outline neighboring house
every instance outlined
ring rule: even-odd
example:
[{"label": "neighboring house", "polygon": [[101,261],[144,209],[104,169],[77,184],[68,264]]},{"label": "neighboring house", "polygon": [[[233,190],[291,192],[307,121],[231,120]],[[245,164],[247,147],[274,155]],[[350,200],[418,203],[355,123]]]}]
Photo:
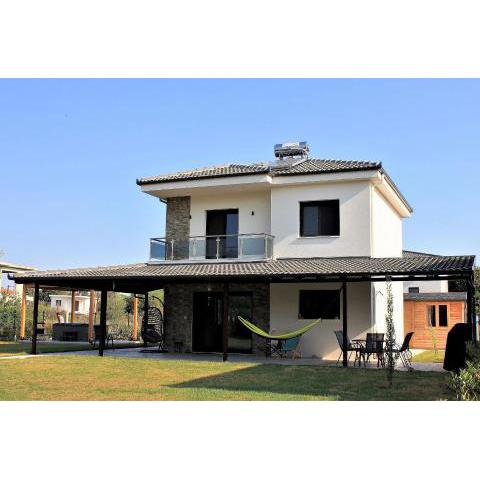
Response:
[{"label": "neighboring house", "polygon": [[[68,322],[68,321],[71,316],[72,308],[72,296],[63,294],[50,294],[50,302],[51,308],[56,310],[60,314],[66,313],[66,318],[63,320]],[[88,315],[89,311],[89,307],[90,297],[85,295],[75,295],[74,306],[74,313],[77,314]]]},{"label": "neighboring house", "polygon": [[411,216],[412,209],[380,163],[316,159],[308,158],[308,148],[302,143],[277,147],[275,153],[278,158],[275,162],[249,165],[231,164],[139,179],[137,183],[143,192],[160,199],[166,206],[165,237],[150,239],[150,261],[140,264],[41,272],[14,277],[17,282],[35,282],[40,289],[42,284],[141,293],[164,288],[166,345],[170,351],[223,352],[225,359],[229,352],[260,353],[263,341],[252,336],[237,320],[237,315],[243,315],[265,330],[283,330],[304,326],[312,319],[321,318],[323,322],[302,337],[301,351],[304,356],[336,358],[340,350],[333,331],[341,330],[351,338],[365,337],[367,331],[385,332],[386,280],[392,280],[395,328],[398,340],[402,340],[404,333],[403,281],[465,279],[469,282],[468,297],[468,321],[473,324],[473,256],[438,256],[402,251],[403,220]]},{"label": "neighboring house", "polygon": [[[11,295],[11,290],[9,285],[7,288],[3,288],[4,275],[11,274],[26,272],[36,270],[36,268],[34,267],[17,264],[9,262],[0,261],[0,295]],[[23,284],[16,284],[13,290],[18,297],[22,296],[23,288]]]}]

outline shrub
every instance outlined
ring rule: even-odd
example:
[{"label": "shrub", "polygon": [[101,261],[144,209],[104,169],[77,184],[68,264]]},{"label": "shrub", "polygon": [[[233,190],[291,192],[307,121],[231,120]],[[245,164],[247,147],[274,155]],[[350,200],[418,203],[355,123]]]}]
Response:
[{"label": "shrub", "polygon": [[20,314],[20,302],[16,297],[12,297],[2,296],[0,299],[0,334],[3,338],[8,339],[12,339],[15,334],[15,330],[18,330]]},{"label": "shrub", "polygon": [[451,374],[448,385],[454,392],[458,400],[465,400],[469,401],[474,400],[480,400],[480,363],[468,361],[466,368],[462,369],[458,374]]},{"label": "shrub", "polygon": [[474,342],[467,342],[467,346],[466,351],[467,355],[467,359],[473,362],[480,363],[480,348],[479,344],[475,345]]}]

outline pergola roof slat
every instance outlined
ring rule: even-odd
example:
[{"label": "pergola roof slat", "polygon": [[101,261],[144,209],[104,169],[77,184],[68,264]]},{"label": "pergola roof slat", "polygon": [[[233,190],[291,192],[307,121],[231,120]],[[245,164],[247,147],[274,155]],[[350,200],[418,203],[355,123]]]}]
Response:
[{"label": "pergola roof slat", "polygon": [[157,263],[142,263],[101,267],[24,272],[11,276],[17,283],[28,283],[45,282],[51,284],[76,280],[82,281],[109,280],[156,280],[168,282],[183,279],[206,279],[239,278],[246,277],[264,279],[296,278],[300,279],[310,277],[315,279],[333,277],[350,278],[374,277],[378,275],[454,275],[471,274],[474,264],[475,256],[437,256],[410,253],[400,257],[380,258],[360,257],[285,258],[265,261],[246,262],[232,261],[195,263],[178,261]]}]

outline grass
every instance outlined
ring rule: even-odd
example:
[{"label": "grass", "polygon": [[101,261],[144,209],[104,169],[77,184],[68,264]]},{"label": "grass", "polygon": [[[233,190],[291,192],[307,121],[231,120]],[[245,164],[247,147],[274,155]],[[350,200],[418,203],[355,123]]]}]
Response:
[{"label": "grass", "polygon": [[[92,349],[91,345],[86,343],[66,342],[53,343],[45,342],[39,342],[37,345],[37,353],[46,353],[63,352],[88,350]],[[31,344],[28,342],[14,342],[0,341],[0,357],[30,354],[31,350]],[[115,344],[115,348],[125,348],[139,345],[132,342],[130,343]]]},{"label": "grass", "polygon": [[445,350],[437,350],[436,354],[434,350],[426,350],[414,356],[412,360],[413,362],[438,363],[443,363],[444,359]]},{"label": "grass", "polygon": [[0,400],[446,400],[454,398],[446,386],[446,375],[434,372],[395,372],[393,389],[387,387],[385,370],[308,366],[266,365],[250,363],[240,363],[180,360],[158,360],[69,355],[61,357],[54,356],[20,359],[5,359],[0,361]]}]

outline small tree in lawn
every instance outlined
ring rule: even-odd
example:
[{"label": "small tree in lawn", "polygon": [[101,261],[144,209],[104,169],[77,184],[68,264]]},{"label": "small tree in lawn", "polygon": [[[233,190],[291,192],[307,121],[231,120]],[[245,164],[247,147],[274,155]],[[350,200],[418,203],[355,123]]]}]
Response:
[{"label": "small tree in lawn", "polygon": [[134,295],[131,295],[125,298],[125,313],[127,313],[127,324],[129,328],[130,326],[130,316],[133,312],[134,308]]},{"label": "small tree in lawn", "polygon": [[386,323],[386,328],[385,351],[387,358],[387,377],[390,388],[393,386],[393,375],[398,354],[394,354],[393,350],[396,344],[395,328],[393,318],[394,311],[392,287],[391,279],[387,278],[386,289],[387,296],[386,307],[386,313],[385,317]]}]

